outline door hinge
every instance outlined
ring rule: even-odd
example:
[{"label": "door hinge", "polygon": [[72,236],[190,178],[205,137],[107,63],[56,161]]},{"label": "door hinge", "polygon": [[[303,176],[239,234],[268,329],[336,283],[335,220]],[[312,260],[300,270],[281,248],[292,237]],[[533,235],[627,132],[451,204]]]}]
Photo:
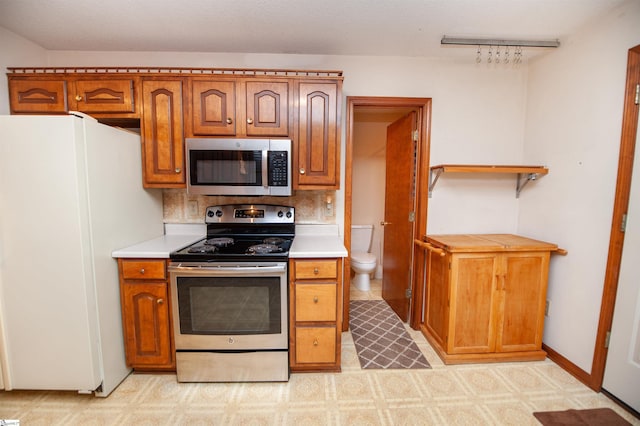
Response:
[{"label": "door hinge", "polygon": [[604,346],[605,348],[609,348],[609,344],[610,342],[611,332],[609,331],[607,331],[605,338]]},{"label": "door hinge", "polygon": [[[419,132],[418,130],[414,130],[412,135],[413,137],[413,141],[417,142],[419,139]],[[636,90],[636,101],[638,96],[637,93],[638,93]]]},{"label": "door hinge", "polygon": [[638,84],[636,85],[635,96],[635,105],[639,105],[640,103],[640,84]]},{"label": "door hinge", "polygon": [[626,232],[627,216],[626,212],[622,217],[621,224],[620,228],[621,232]]},{"label": "door hinge", "polygon": [[406,298],[409,299],[412,297],[412,290],[409,288],[407,288],[405,294]]},{"label": "door hinge", "polygon": [[415,220],[415,211],[410,211],[412,212],[409,212],[408,218],[409,222],[414,222]]}]

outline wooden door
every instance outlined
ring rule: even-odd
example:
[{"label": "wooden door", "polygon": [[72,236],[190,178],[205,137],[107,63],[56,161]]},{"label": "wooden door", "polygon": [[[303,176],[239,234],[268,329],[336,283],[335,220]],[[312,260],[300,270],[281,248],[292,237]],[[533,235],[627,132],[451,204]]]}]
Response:
[{"label": "wooden door", "polygon": [[246,136],[270,136],[281,137],[288,136],[289,132],[289,83],[285,81],[283,82],[262,82],[248,81],[246,84],[245,112],[246,130]]},{"label": "wooden door", "polygon": [[169,308],[167,282],[147,283],[125,283],[123,285],[123,316],[127,364],[135,367],[154,366],[166,366],[172,363],[172,355],[170,339]]},{"label": "wooden door", "polygon": [[383,254],[383,273],[382,296],[402,320],[406,322],[408,318],[409,308],[409,298],[407,292],[411,287],[410,273],[412,262],[413,234],[413,221],[410,216],[414,212],[415,188],[415,154],[416,144],[413,137],[416,126],[416,112],[412,112],[387,126],[386,156],[385,199]]},{"label": "wooden door", "polygon": [[235,81],[228,80],[216,81],[210,80],[204,81],[196,80],[192,82],[191,99],[191,107],[192,117],[190,134],[193,136],[232,136],[236,135],[236,101],[235,95],[236,85]]},{"label": "wooden door", "polygon": [[299,84],[298,99],[298,137],[297,152],[294,159],[294,189],[337,189],[339,185],[338,101],[339,83],[302,82]]},{"label": "wooden door", "polygon": [[144,187],[185,187],[184,152],[182,93],[183,84],[182,80],[144,80],[142,84],[143,100],[143,114],[141,122],[142,128]]},{"label": "wooden door", "polygon": [[495,351],[495,339],[496,321],[500,305],[499,294],[496,290],[498,273],[500,266],[500,257],[494,253],[479,253],[475,254],[456,254],[452,256],[451,269],[451,276],[449,328],[446,351],[451,354],[478,353],[490,353]]},{"label": "wooden door", "polygon": [[497,325],[496,352],[536,351],[541,349],[544,320],[544,313],[546,301],[547,277],[550,252],[518,253],[506,253],[502,255],[502,261],[497,288],[501,292],[502,314]]}]

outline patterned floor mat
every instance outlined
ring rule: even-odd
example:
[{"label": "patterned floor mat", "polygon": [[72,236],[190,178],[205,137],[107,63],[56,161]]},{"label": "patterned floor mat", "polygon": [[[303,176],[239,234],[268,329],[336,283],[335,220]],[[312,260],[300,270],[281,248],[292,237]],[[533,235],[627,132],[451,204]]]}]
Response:
[{"label": "patterned floor mat", "polygon": [[350,328],[362,369],[404,369],[431,368],[416,344],[405,329],[403,324],[398,317],[384,300],[355,300],[350,302]]}]

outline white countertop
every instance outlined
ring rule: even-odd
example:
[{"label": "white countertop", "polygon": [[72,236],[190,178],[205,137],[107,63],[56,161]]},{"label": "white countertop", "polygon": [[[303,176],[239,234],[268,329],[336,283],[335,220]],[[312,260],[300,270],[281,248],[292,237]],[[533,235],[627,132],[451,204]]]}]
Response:
[{"label": "white countertop", "polygon": [[343,244],[343,237],[339,235],[339,230],[337,225],[297,225],[295,237],[289,253],[290,258],[336,257],[347,257],[348,253]]},{"label": "white countertop", "polygon": [[117,258],[169,258],[170,252],[181,249],[205,237],[206,233],[206,227],[202,224],[165,224],[165,234],[156,238],[138,243],[112,252],[112,257]]},{"label": "white countertop", "polygon": [[[168,258],[171,252],[185,247],[203,238],[206,234],[206,228],[167,224],[165,228],[165,235],[130,246],[112,252],[112,257],[117,258]],[[343,238],[339,234],[337,225],[297,225],[295,238],[289,253],[289,258],[338,257],[347,257],[348,253],[343,244]]]}]

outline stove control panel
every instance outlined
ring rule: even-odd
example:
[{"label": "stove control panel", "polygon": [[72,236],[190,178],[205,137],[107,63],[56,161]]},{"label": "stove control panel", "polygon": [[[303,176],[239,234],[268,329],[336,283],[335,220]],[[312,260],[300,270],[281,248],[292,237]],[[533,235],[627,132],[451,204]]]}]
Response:
[{"label": "stove control panel", "polygon": [[295,208],[291,206],[287,206],[263,204],[236,204],[232,205],[227,205],[211,206],[206,209],[205,223],[265,223],[269,224],[278,223],[294,223],[295,215]]}]

